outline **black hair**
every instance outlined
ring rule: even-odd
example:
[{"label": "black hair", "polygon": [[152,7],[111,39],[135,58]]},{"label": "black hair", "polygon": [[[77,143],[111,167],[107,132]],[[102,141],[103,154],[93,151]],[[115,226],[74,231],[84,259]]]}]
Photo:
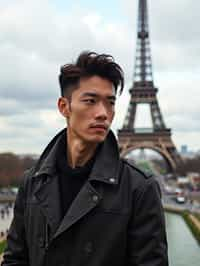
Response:
[{"label": "black hair", "polygon": [[85,52],[81,53],[74,64],[67,64],[61,67],[59,77],[59,81],[61,92],[61,96],[70,97],[73,91],[78,88],[81,78],[88,78],[95,75],[99,76],[110,81],[113,85],[115,89],[116,94],[119,86],[120,86],[120,94],[122,93],[124,86],[124,74],[122,68],[116,63],[111,55],[105,54],[98,54],[94,52]]}]

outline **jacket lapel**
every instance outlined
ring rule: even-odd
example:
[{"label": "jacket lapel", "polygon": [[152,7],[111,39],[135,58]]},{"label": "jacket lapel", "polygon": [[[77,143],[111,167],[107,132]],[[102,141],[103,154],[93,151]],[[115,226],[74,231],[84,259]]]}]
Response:
[{"label": "jacket lapel", "polygon": [[101,195],[95,190],[89,182],[86,182],[85,184],[80,191],[77,196],[72,203],[72,204],[62,221],[58,229],[53,238],[57,237],[65,231],[75,223],[89,212],[98,205],[98,204],[101,199]]},{"label": "jacket lapel", "polygon": [[[53,139],[48,145],[42,154],[36,165],[35,170],[35,178],[39,180],[39,185],[35,192],[35,196],[37,200],[41,207],[42,211],[46,218],[50,226],[53,233],[56,231],[60,223],[62,217],[61,208],[60,196],[59,187],[59,182],[58,177],[56,173],[56,159],[58,150],[62,139],[66,137],[66,128],[56,135]],[[44,178],[46,181],[44,182]]]},{"label": "jacket lapel", "polygon": [[53,177],[50,177],[48,181],[41,185],[37,191],[36,190],[35,195],[41,207],[42,211],[46,218],[51,228],[52,232],[55,232],[59,225],[61,220],[61,208],[59,191],[59,187],[57,175]]}]

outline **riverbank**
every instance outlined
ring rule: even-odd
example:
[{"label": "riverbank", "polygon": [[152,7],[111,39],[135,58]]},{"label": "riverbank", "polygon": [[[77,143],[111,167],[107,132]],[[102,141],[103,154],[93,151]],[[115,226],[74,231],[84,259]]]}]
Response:
[{"label": "riverbank", "polygon": [[2,261],[3,252],[6,246],[6,240],[4,239],[0,239],[0,265]]},{"label": "riverbank", "polygon": [[0,255],[2,253],[5,247],[6,242],[5,238],[0,238]]},{"label": "riverbank", "polygon": [[171,206],[165,205],[164,208],[165,211],[168,212],[177,214],[181,215],[186,223],[190,229],[194,237],[198,242],[199,246],[200,244],[200,223],[199,214],[191,213],[189,211],[182,209],[176,208]]}]

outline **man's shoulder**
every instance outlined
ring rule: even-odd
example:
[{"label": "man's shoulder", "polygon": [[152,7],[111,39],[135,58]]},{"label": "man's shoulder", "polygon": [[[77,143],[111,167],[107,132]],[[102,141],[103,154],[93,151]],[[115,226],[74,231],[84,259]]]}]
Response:
[{"label": "man's shoulder", "polygon": [[122,158],[121,157],[122,167],[122,179],[126,180],[130,180],[129,181],[128,183],[135,187],[143,185],[149,181],[149,180],[153,178],[153,175],[149,173],[145,172],[137,166],[132,162],[126,159]]},{"label": "man's shoulder", "polygon": [[151,173],[145,172],[135,165],[134,163],[122,158],[123,159],[121,159],[124,165],[123,169],[122,179],[123,177],[125,181],[126,180],[128,179],[128,183],[132,190],[133,189],[139,190],[139,191],[151,186],[156,187],[156,190],[159,191],[160,196],[161,198],[161,191],[159,183],[155,176]]},{"label": "man's shoulder", "polygon": [[24,177],[29,177],[34,174],[35,170],[35,166],[33,166],[29,168],[24,171]]},{"label": "man's shoulder", "polygon": [[152,174],[147,172],[145,172],[140,168],[134,164],[135,163],[131,161],[124,158],[121,158],[122,163],[126,169],[127,167],[132,174],[137,174],[141,176],[141,177],[145,179],[150,179],[148,178],[152,177]]},{"label": "man's shoulder", "polygon": [[30,168],[25,170],[23,176],[21,186],[26,192],[27,189],[30,185],[35,177],[36,172],[35,171],[35,166],[34,166]]}]

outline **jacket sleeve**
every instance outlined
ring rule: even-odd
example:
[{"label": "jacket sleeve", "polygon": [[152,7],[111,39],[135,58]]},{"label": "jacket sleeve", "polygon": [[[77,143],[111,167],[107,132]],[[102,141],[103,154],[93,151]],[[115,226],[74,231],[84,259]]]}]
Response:
[{"label": "jacket sleeve", "polygon": [[12,222],[10,227],[9,230],[7,238],[7,246],[4,252],[3,261],[1,265],[2,266],[27,266],[29,265],[28,260],[28,250],[26,242],[25,231],[24,217],[25,207],[25,198],[24,183],[23,181],[23,185],[20,186],[15,203],[14,210],[14,214]]},{"label": "jacket sleeve", "polygon": [[165,224],[164,212],[161,201],[161,193],[159,185],[157,181],[152,177],[148,178],[150,179],[145,179],[145,183],[138,188],[134,193],[133,200],[132,212],[131,217],[128,228],[128,266],[168,266],[168,249]]}]

